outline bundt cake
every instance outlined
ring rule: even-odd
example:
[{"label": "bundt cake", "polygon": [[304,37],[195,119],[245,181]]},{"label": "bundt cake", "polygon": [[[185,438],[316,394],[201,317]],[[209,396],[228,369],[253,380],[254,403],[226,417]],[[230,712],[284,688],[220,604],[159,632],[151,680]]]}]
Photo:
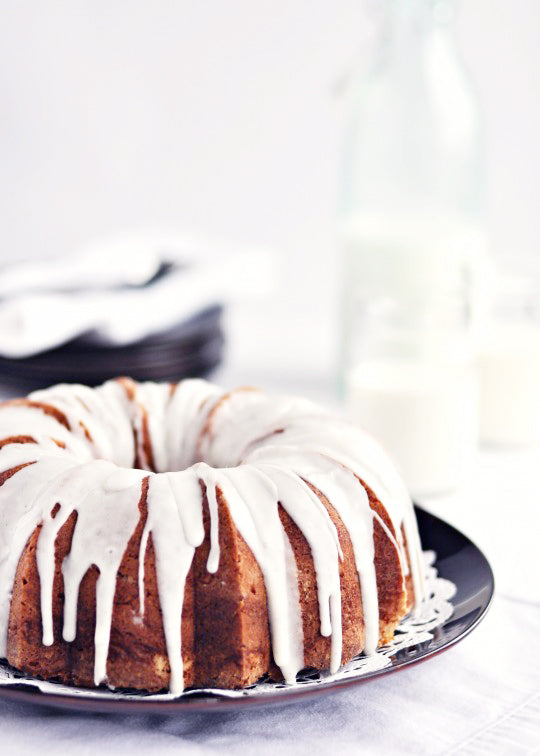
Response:
[{"label": "bundt cake", "polygon": [[399,621],[424,594],[420,544],[413,509],[403,483],[379,446],[368,435],[305,400],[270,396],[255,389],[240,389],[227,393],[205,381],[193,378],[176,384],[139,383],[123,377],[96,388],[63,384],[0,404],[0,656],[25,674],[75,685],[120,687],[179,693],[186,687],[238,688],[252,684],[266,674],[293,684],[300,669],[334,670],[361,652],[369,653],[390,640]]}]

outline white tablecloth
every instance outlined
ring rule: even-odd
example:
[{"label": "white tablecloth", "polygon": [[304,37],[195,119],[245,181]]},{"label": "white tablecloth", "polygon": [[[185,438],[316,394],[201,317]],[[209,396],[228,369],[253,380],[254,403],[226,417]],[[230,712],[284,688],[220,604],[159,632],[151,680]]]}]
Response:
[{"label": "white tablecloth", "polygon": [[496,597],[487,618],[471,635],[454,648],[422,664],[345,691],[301,703],[236,714],[177,714],[162,716],[88,715],[67,713],[0,700],[0,753],[114,754],[187,753],[289,754],[466,754],[513,755],[540,752],[540,572],[538,568],[538,544],[540,533],[540,449],[515,452],[481,452],[473,478],[455,494],[421,503],[458,526],[484,550],[494,568],[497,585]]}]

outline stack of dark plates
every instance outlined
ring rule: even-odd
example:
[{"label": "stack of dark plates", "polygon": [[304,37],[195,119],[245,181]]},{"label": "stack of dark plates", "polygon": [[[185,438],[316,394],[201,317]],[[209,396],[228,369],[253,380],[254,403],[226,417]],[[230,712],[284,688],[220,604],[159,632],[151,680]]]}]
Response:
[{"label": "stack of dark plates", "polygon": [[129,376],[136,380],[176,381],[186,377],[206,376],[219,365],[222,358],[224,339],[221,324],[222,306],[216,305],[205,310],[181,324],[128,345],[110,346],[101,344],[89,335],[79,337],[55,349],[22,359],[11,359],[0,356],[0,384],[12,389],[31,390],[62,382],[96,385],[106,380],[120,375]]}]

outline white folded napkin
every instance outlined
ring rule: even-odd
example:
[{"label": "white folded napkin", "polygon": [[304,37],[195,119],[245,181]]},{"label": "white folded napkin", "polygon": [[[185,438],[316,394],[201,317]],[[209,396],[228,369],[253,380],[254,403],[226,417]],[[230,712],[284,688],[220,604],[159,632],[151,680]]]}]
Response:
[{"label": "white folded napkin", "polygon": [[[179,324],[211,306],[269,290],[273,278],[271,257],[263,251],[234,251],[224,248],[213,254],[201,244],[161,238],[113,239],[87,247],[81,254],[65,259],[14,265],[0,272],[0,355],[11,358],[24,358],[56,347],[82,334],[90,334],[93,342],[108,345],[130,344]],[[170,264],[170,269],[152,282],[164,264]]]},{"label": "white folded napkin", "polygon": [[[152,278],[158,271],[162,261],[159,247],[156,242],[124,239],[119,238],[89,244],[76,253],[68,257],[54,260],[30,260],[5,267],[0,271],[0,299],[32,291],[41,292],[45,290],[66,291],[81,289],[91,289],[112,288],[122,286],[142,286]],[[175,247],[175,255],[179,255],[179,249]]]}]

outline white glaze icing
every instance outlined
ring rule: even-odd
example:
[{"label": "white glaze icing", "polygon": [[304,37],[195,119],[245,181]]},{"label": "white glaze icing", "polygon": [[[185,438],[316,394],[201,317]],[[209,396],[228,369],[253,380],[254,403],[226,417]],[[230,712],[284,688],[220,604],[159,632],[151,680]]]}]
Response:
[{"label": "white glaze icing", "polygon": [[[71,549],[62,566],[65,595],[63,637],[68,643],[76,637],[78,596],[81,580],[93,564],[97,569],[94,683],[106,682],[107,662],[117,573],[128,543],[137,526],[144,479],[148,477],[147,512],[139,552],[139,613],[133,621],[143,622],[145,586],[144,560],[150,536],[155,554],[157,583],[170,671],[170,690],[177,695],[183,690],[182,613],[186,580],[196,549],[204,540],[203,499],[205,493],[209,512],[210,549],[206,568],[213,574],[219,569],[219,492],[225,498],[232,520],[260,566],[266,589],[273,658],[289,683],[303,666],[303,635],[295,557],[279,515],[280,505],[302,532],[311,550],[316,575],[321,635],[331,637],[331,671],[337,671],[343,657],[339,565],[343,557],[336,528],[317,491],[331,503],[350,535],[360,584],[365,626],[365,653],[373,653],[378,643],[379,621],[373,538],[374,520],[378,521],[401,562],[405,578],[409,561],[417,603],[424,597],[420,547],[413,509],[405,487],[381,448],[369,436],[309,402],[288,397],[270,397],[257,390],[226,393],[204,380],[192,379],[176,385],[109,382],[95,389],[74,385],[61,385],[31,394],[29,400],[55,408],[63,415],[59,419],[39,406],[0,405],[0,440],[15,436],[30,436],[35,443],[8,443],[0,448],[0,473],[27,464],[0,486],[0,655],[5,656],[11,590],[18,562],[31,533],[41,524],[36,554],[40,579],[43,645],[53,644],[52,598],[55,565],[54,546],[60,527],[77,511]],[[387,510],[395,534],[372,508],[362,482],[371,488]],[[132,469],[136,459],[144,469]],[[403,532],[407,543],[408,561],[405,555]]]}]

